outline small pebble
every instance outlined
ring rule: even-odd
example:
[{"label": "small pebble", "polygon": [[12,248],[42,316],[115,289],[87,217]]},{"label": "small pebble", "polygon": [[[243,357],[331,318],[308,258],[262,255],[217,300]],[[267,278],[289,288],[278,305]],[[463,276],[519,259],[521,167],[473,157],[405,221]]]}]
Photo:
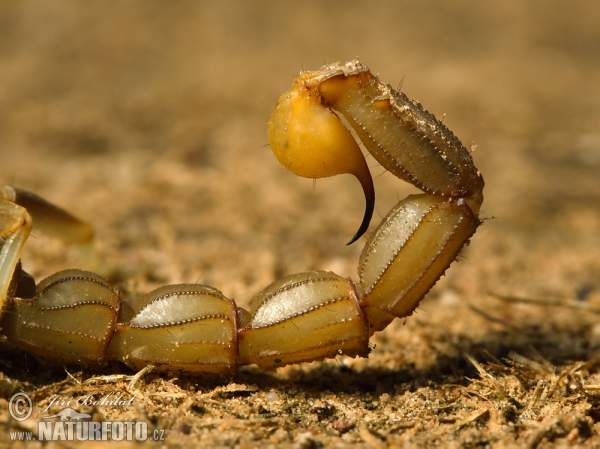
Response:
[{"label": "small pebble", "polygon": [[348,432],[350,430],[351,426],[346,420],[342,419],[337,419],[331,423],[331,426],[341,434]]},{"label": "small pebble", "polygon": [[268,402],[276,402],[280,400],[280,397],[277,392],[273,391],[270,392],[266,394],[265,399]]}]

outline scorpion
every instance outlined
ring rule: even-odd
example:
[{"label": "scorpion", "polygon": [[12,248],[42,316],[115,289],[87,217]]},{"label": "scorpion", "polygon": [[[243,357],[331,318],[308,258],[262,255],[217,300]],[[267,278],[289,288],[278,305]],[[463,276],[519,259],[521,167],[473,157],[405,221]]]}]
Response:
[{"label": "scorpion", "polygon": [[19,257],[34,222],[41,231],[89,249],[93,241],[93,227],[32,193],[8,186],[0,187],[0,297],[1,331],[5,339],[25,351],[67,363],[93,367],[117,360],[135,370],[151,365],[162,371],[225,376],[234,374],[239,366],[253,364],[268,371],[289,364],[333,358],[339,355],[368,357],[370,337],[396,319],[411,315],[419,303],[455,259],[481,223],[479,217],[484,181],[469,152],[448,128],[415,101],[384,83],[358,60],[324,66],[319,71],[302,71],[278,101],[267,126],[270,147],[282,165],[298,176],[320,178],[346,173],[354,175],[361,183],[366,203],[363,221],[349,244],[360,238],[369,227],[375,200],[373,181],[367,163],[352,131],[378,163],[398,178],[416,186],[424,193],[401,199],[369,237],[358,262],[359,282],[325,271],[311,271],[282,277],[253,298],[247,311],[213,287],[197,284],[164,286],[144,295],[134,305],[122,300],[118,291],[99,275],[86,271],[72,269],[53,274],[36,285],[32,277],[22,269]]}]

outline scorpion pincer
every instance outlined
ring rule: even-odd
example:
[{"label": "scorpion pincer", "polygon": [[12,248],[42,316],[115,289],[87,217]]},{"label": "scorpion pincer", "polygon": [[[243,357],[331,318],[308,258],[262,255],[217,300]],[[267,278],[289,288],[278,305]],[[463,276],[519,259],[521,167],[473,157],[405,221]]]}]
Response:
[{"label": "scorpion pincer", "polygon": [[11,343],[26,351],[62,361],[94,366],[116,359],[137,370],[151,364],[165,371],[229,375],[240,365],[255,364],[264,369],[341,355],[368,356],[370,335],[385,328],[395,318],[410,316],[428,291],[444,273],[480,225],[478,215],[483,199],[484,182],[466,148],[446,127],[418,103],[384,84],[357,60],[300,73],[289,91],[281,96],[268,124],[268,135],[271,148],[282,165],[301,177],[320,178],[349,172],[358,178],[364,190],[366,205],[363,221],[350,244],[364,234],[370,224],[375,198],[372,177],[359,146],[340,117],[344,118],[368,151],[387,171],[424,191],[400,201],[370,236],[359,259],[358,283],[330,272],[314,271],[287,276],[273,283],[254,298],[248,312],[213,287],[193,284],[165,286],[145,295],[132,308],[101,276],[82,270],[65,270],[43,280],[37,285],[20,267],[19,256],[34,223],[40,230],[91,249],[93,238],[92,227],[32,193],[6,186],[0,189],[0,304],[2,332]]}]

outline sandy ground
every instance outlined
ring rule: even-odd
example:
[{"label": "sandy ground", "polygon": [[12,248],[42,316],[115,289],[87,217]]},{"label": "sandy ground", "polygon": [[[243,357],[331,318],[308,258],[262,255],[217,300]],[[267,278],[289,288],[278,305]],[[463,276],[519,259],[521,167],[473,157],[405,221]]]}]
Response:
[{"label": "sandy ground", "polygon": [[[148,373],[131,382],[133,373],[114,364],[99,372],[59,366],[3,345],[1,362],[0,445],[10,445],[10,431],[33,431],[51,398],[103,397],[112,392],[136,397],[131,406],[80,406],[96,420],[146,420],[165,440],[145,443],[158,446],[295,447],[382,447],[386,445],[472,447],[534,447],[600,445],[600,17],[600,7],[591,1],[511,2],[287,2],[137,2],[3,2],[0,6],[0,182],[35,191],[96,225],[99,254],[114,284],[126,294],[137,295],[167,283],[198,282],[215,286],[244,306],[260,290],[283,274],[321,268],[356,278],[356,265],[362,242],[345,247],[363,215],[360,186],[348,176],[319,181],[297,178],[280,167],[267,146],[266,121],[276,101],[300,69],[315,69],[328,62],[358,57],[385,81],[397,86],[443,120],[466,146],[478,145],[473,157],[486,180],[483,227],[412,318],[395,323],[375,339],[369,359],[339,359],[284,368],[270,374],[246,366],[232,379],[217,381]],[[35,232],[22,259],[26,269],[39,279],[57,270],[81,264],[76,250]],[[374,165],[378,198],[375,222],[412,189]],[[28,392],[36,406],[30,419],[21,423],[9,419],[8,402],[15,392]],[[41,442],[14,443],[39,447]]]}]

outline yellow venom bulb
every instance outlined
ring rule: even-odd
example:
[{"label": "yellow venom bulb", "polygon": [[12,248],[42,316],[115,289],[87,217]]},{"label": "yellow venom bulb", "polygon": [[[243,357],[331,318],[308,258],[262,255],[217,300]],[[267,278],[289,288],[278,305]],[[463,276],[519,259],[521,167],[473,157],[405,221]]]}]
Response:
[{"label": "yellow venom bulb", "polygon": [[280,163],[296,175],[311,178],[322,178],[346,173],[353,174],[360,181],[365,195],[366,205],[364,218],[358,231],[348,244],[353,243],[368,229],[374,206],[374,190],[372,178],[363,154],[351,134],[338,117],[322,103],[317,84],[311,80],[312,72],[304,72],[294,82],[291,89],[281,96],[268,124],[268,137],[271,148]]}]

